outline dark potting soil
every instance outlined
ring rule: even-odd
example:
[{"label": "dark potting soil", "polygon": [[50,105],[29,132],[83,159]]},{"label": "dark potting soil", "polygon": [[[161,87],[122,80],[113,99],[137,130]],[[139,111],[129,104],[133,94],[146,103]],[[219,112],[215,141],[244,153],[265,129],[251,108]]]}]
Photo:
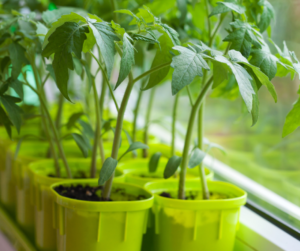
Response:
[{"label": "dark potting soil", "polygon": [[[186,195],[185,200],[201,200],[203,199],[202,195],[203,194],[196,191],[188,191],[190,192],[186,192]],[[210,193],[210,199],[212,200],[227,199],[232,197],[224,194],[211,192]],[[159,195],[166,198],[177,199],[174,195],[168,192],[163,192],[160,194]]]},{"label": "dark potting soil", "polygon": [[[92,187],[88,185],[84,186],[83,185],[69,186],[65,186],[61,185],[57,187],[56,186],[55,191],[61,195],[68,198],[86,201],[105,201],[101,196],[102,186]],[[136,195],[127,194],[124,188],[113,188],[112,191],[112,195],[113,199],[108,200],[111,201],[128,201],[141,200],[146,199],[146,196],[142,195],[134,196]]]}]

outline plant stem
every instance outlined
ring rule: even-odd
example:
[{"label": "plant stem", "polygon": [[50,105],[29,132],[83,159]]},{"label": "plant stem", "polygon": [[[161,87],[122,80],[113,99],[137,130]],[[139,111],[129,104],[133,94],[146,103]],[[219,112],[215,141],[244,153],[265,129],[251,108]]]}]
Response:
[{"label": "plant stem", "polygon": [[99,146],[101,156],[102,164],[104,161],[104,155],[103,144],[101,138],[99,137],[101,130],[101,113],[100,102],[98,97],[96,85],[95,81],[93,81],[93,86],[92,84],[93,89],[94,99],[96,115],[96,129],[93,148],[92,154],[91,173],[91,178],[95,178],[96,177],[96,173],[97,167],[96,169],[97,151],[97,147]]},{"label": "plant stem", "polygon": [[[132,79],[132,75],[129,75],[129,81],[122,100],[118,114],[116,126],[112,150],[111,157],[116,160],[118,159],[118,153],[122,131],[123,121],[124,116],[128,101],[133,87],[134,83]],[[102,196],[104,200],[109,200],[114,176],[114,173],[109,180],[105,184]]]},{"label": "plant stem", "polygon": [[209,39],[210,37],[212,33],[211,34],[212,28],[211,30],[211,25],[209,17],[210,12],[209,7],[209,0],[205,0],[206,11],[206,15],[208,24],[208,29]]},{"label": "plant stem", "polygon": [[114,20],[117,24],[118,22],[118,17],[116,11],[115,13],[116,7],[116,5],[115,0],[110,0],[113,14],[114,18]]},{"label": "plant stem", "polygon": [[27,83],[24,85],[26,85],[33,91],[37,94],[40,100],[42,106],[45,112],[45,114],[49,122],[51,129],[52,130],[54,135],[54,139],[58,148],[58,150],[63,162],[67,173],[67,177],[70,178],[72,178],[71,172],[61,143],[59,137],[56,127],[52,119],[49,111],[47,108],[46,102],[45,101],[42,95],[29,84]]},{"label": "plant stem", "polygon": [[193,107],[193,101],[191,93],[189,86],[188,84],[186,87],[186,88],[188,95],[191,107],[192,105]]},{"label": "plant stem", "polygon": [[102,80],[102,87],[100,97],[100,110],[102,118],[103,119],[104,108],[105,94],[106,96],[107,85],[105,83],[104,77]]},{"label": "plant stem", "polygon": [[[58,156],[55,149],[55,145],[53,140],[52,137],[49,126],[45,118],[45,111],[43,107],[40,107],[42,124],[45,130],[46,136],[49,142],[50,150],[51,151],[54,162],[55,170],[57,178],[58,177],[60,177],[60,168],[58,158]],[[26,83],[26,85],[30,85],[28,82],[26,77],[24,73],[23,72],[23,77]],[[34,73],[35,81],[37,81],[38,80],[36,75]],[[40,98],[39,96],[40,103],[41,102],[42,102]],[[36,82],[36,83],[38,87],[38,82]]]},{"label": "plant stem", "polygon": [[220,19],[218,24],[213,32],[214,33],[210,36],[209,43],[209,47],[211,47],[214,39],[217,33],[223,22],[225,18],[227,13],[225,14],[221,14]]},{"label": "plant stem", "polygon": [[105,70],[100,62],[92,52],[89,53],[92,55],[92,56],[96,61],[99,67],[100,67],[103,74],[103,78],[104,77],[109,88],[109,90],[115,104],[115,106],[118,112],[119,110],[119,108],[115,97],[109,81],[107,74]]},{"label": "plant stem", "polygon": [[[204,151],[203,143],[204,131],[204,121],[203,123],[204,115],[204,110],[205,104],[204,99],[199,109],[198,116],[198,148],[203,151]],[[205,168],[202,161],[202,163],[198,166],[201,180],[200,181],[202,187],[203,199],[205,200],[209,200],[210,196],[209,190],[207,185],[205,172]]]},{"label": "plant stem", "polygon": [[133,80],[133,84],[134,83],[138,81],[144,77],[147,76],[156,71],[164,68],[169,66],[171,63],[172,62],[168,62],[163,64],[162,64],[150,69],[150,70],[147,71],[142,74]]},{"label": "plant stem", "polygon": [[175,154],[175,149],[176,137],[175,139],[176,135],[176,125],[177,113],[177,109],[179,97],[179,93],[178,92],[176,96],[175,94],[175,97],[173,107],[172,125],[172,135],[171,152],[171,156],[174,156]]},{"label": "plant stem", "polygon": [[55,125],[57,129],[58,130],[59,130],[61,125],[61,121],[63,109],[64,98],[62,94],[60,92],[58,99],[58,108],[55,120]]},{"label": "plant stem", "polygon": [[[135,105],[134,112],[133,126],[132,135],[132,141],[135,142],[136,142],[136,137],[137,125],[137,121],[140,105],[143,94],[143,91],[139,90],[138,95],[138,97]],[[143,84],[142,85],[143,87]]]},{"label": "plant stem", "polygon": [[207,82],[200,93],[196,101],[192,107],[192,108],[189,119],[187,131],[186,135],[185,140],[182,158],[180,176],[179,186],[178,197],[180,199],[185,199],[185,189],[186,171],[188,164],[189,151],[190,145],[192,138],[192,134],[195,120],[197,112],[205,97],[213,82],[213,77],[211,77]]},{"label": "plant stem", "polygon": [[[152,108],[153,106],[153,102],[155,94],[156,87],[152,88],[150,93],[148,106],[146,116],[145,122],[144,135],[144,144],[148,145],[148,139],[149,137],[148,132],[150,121]],[[148,156],[148,149],[143,149],[143,158],[147,158]]]},{"label": "plant stem", "polygon": [[[142,78],[156,71],[168,66],[172,62],[167,63],[163,64],[151,69],[137,77],[138,78],[133,79],[132,73],[130,71],[129,77],[129,81],[122,100],[118,114],[116,128],[115,127],[115,132],[111,157],[116,160],[118,159],[118,153],[120,142],[122,130],[124,116],[128,101],[133,87],[135,82],[136,82]],[[110,179],[105,183],[103,191],[102,196],[104,200],[109,200],[110,197],[111,189],[114,177],[114,173],[113,173]]]}]

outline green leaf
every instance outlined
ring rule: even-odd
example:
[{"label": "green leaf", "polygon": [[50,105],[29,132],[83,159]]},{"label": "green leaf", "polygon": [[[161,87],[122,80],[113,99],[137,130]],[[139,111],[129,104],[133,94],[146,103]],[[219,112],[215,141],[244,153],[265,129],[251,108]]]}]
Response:
[{"label": "green leaf", "polygon": [[190,159],[188,165],[189,168],[193,168],[201,164],[206,155],[206,152],[203,151],[198,148],[196,148],[193,152],[193,154],[192,154]]},{"label": "green leaf", "polygon": [[52,80],[56,81],[55,73],[52,65],[51,64],[47,64],[46,69],[50,74],[50,76],[54,79]]},{"label": "green leaf", "polygon": [[74,69],[77,75],[81,77],[83,72],[83,68],[80,60],[75,57],[72,57],[74,66]]},{"label": "green leaf", "polygon": [[289,112],[286,118],[285,123],[283,129],[283,137],[287,136],[288,135],[297,129],[300,125],[300,97],[293,106],[292,110]]},{"label": "green leaf", "polygon": [[213,85],[212,87],[213,89],[217,87],[223,83],[228,80],[228,72],[226,68],[225,68],[223,64],[216,61],[213,61]]},{"label": "green leaf", "polygon": [[7,81],[9,81],[9,86],[17,93],[21,100],[22,99],[23,101],[24,96],[23,87],[23,83],[17,79],[13,79],[11,78]]},{"label": "green leaf", "polygon": [[251,68],[257,79],[261,85],[265,85],[270,93],[274,99],[275,102],[277,102],[277,96],[276,91],[273,85],[270,81],[267,75],[266,75],[257,67],[250,64],[247,60],[247,59],[242,56],[240,52],[232,50],[231,49],[228,53],[232,61],[246,65]]},{"label": "green leaf", "polygon": [[49,38],[49,42],[42,52],[43,57],[48,57],[55,53],[53,63],[52,63],[56,78],[56,82],[57,86],[66,99],[70,100],[68,93],[68,82],[69,76],[68,69],[74,70],[74,64],[72,58],[72,53],[74,53],[77,58],[80,59],[84,41],[87,37],[85,33],[90,32],[86,26],[81,26],[74,22],[66,22],[55,30]]},{"label": "green leaf", "polygon": [[130,144],[129,149],[128,147],[127,151],[117,160],[120,161],[122,157],[126,155],[128,153],[138,149],[148,149],[149,147],[147,145],[140,142],[132,142],[134,143]]},{"label": "green leaf", "polygon": [[84,114],[83,112],[77,112],[79,113],[75,113],[70,116],[66,125],[66,126],[69,131]]},{"label": "green leaf", "polygon": [[12,70],[11,74],[13,79],[17,79],[22,70],[22,66],[28,64],[28,60],[27,59],[25,56],[25,50],[19,43],[15,42],[14,42],[9,45],[9,52],[12,64]]},{"label": "green leaf", "polygon": [[[142,6],[145,8],[140,8],[138,13],[135,15],[140,19],[138,20],[143,20],[146,24],[149,23],[153,23],[155,20],[154,16],[151,12],[149,8],[146,6]],[[138,21],[136,18],[132,20],[129,24],[129,25],[133,25],[138,23]]]},{"label": "green leaf", "polygon": [[110,157],[108,157],[103,164],[103,165],[100,172],[100,176],[98,182],[99,186],[105,185],[104,184],[113,174],[117,166],[118,162],[118,161]]},{"label": "green leaf", "polygon": [[250,80],[252,80],[251,76],[248,73],[244,68],[235,62],[231,62],[226,58],[223,56],[216,55],[215,60],[225,64],[230,67],[231,70],[234,75],[237,82],[239,86],[239,90],[248,110],[251,114],[253,99],[253,95],[255,95],[255,93],[252,87]]},{"label": "green leaf", "polygon": [[270,24],[272,19],[273,19],[275,15],[275,11],[272,5],[271,5],[269,1],[265,0],[259,2],[262,2],[263,9],[263,13],[261,14],[260,21],[258,24],[258,26],[261,32],[264,32],[268,28]]},{"label": "green leaf", "polygon": [[115,49],[114,41],[118,41],[119,40],[118,36],[114,33],[114,30],[107,24],[103,22],[99,23],[92,23],[90,22],[88,23],[94,35],[97,45],[98,45],[102,55],[107,71],[108,78],[109,77],[110,77],[114,63],[114,59]]},{"label": "green leaf", "polygon": [[11,132],[11,128],[12,124],[4,109],[3,109],[1,105],[0,106],[0,124],[4,125],[5,129],[6,129],[7,133],[11,139],[12,134]]},{"label": "green leaf", "polygon": [[12,123],[16,128],[19,133],[20,131],[22,120],[21,115],[22,111],[20,107],[19,106],[15,104],[16,100],[17,99],[11,96],[4,95],[0,97],[0,100],[5,108],[10,119]]},{"label": "green leaf", "polygon": [[298,73],[299,77],[300,80],[300,63],[296,56],[295,52],[290,52],[290,54],[292,58],[295,62],[295,64],[293,61],[293,66],[295,71]]},{"label": "green leaf", "polygon": [[[173,46],[173,43],[171,39],[168,35],[168,34],[164,32],[163,35],[160,36],[158,40],[160,44],[161,49],[157,49],[157,51],[154,59],[152,63],[151,68],[152,69],[158,66],[172,61],[172,55],[170,52]],[[146,86],[143,90],[146,90],[152,88],[160,83],[168,74],[170,67],[171,66],[168,66],[156,71],[150,75],[149,80]]]},{"label": "green leaf", "polygon": [[83,133],[86,135],[91,138],[94,138],[94,132],[90,124],[80,119],[79,118],[78,122],[81,126],[83,130]]},{"label": "green leaf", "polygon": [[159,41],[155,39],[151,38],[148,37],[143,35],[137,34],[133,34],[132,37],[132,39],[138,41],[142,41],[153,44],[159,44]]},{"label": "green leaf", "polygon": [[153,173],[156,172],[159,162],[160,159],[162,155],[162,153],[158,152],[157,152],[151,156],[150,160],[148,165],[149,173]]},{"label": "green leaf", "polygon": [[188,48],[179,46],[175,46],[173,49],[178,51],[181,53],[178,55],[173,57],[171,65],[174,69],[172,77],[172,93],[173,95],[177,94],[180,90],[191,83],[196,76],[203,76],[203,68],[207,70],[210,69],[206,62],[203,58],[201,54]]},{"label": "green leaf", "polygon": [[181,163],[182,159],[181,157],[177,156],[175,156],[175,155],[171,157],[168,161],[164,171],[164,178],[167,179],[170,177],[174,175]]},{"label": "green leaf", "polygon": [[[79,14],[72,12],[72,13],[63,15],[56,21],[52,23],[51,27],[45,37],[44,42],[42,47],[44,48],[47,46],[49,37],[55,32],[57,28],[61,26],[67,22],[72,22],[79,23],[77,22],[86,23],[86,18],[82,16]],[[91,35],[93,39],[93,36],[91,33],[87,33]]]},{"label": "green leaf", "polygon": [[90,143],[87,137],[86,136],[75,133],[72,133],[72,136],[78,146],[82,152],[83,156],[86,158],[88,157],[89,153],[89,152],[91,149],[92,148]]},{"label": "green leaf", "polygon": [[40,37],[39,38],[42,44],[44,42],[44,38],[48,31],[48,28],[43,24],[39,22],[36,22],[36,35]]},{"label": "green leaf", "polygon": [[187,14],[187,0],[177,0],[177,6],[181,14],[180,17],[181,24],[182,23],[185,21]]},{"label": "green leaf", "polygon": [[259,40],[262,39],[260,34],[249,24],[241,21],[239,20],[235,20],[237,21],[231,23],[230,25],[232,26],[233,30],[224,40],[225,41],[232,42],[231,47],[231,49],[239,51],[247,58],[249,57],[251,50],[252,45],[257,48],[261,48],[261,44],[260,44]]},{"label": "green leaf", "polygon": [[160,25],[168,35],[171,39],[174,45],[180,45],[179,36],[179,34],[172,28],[166,24],[162,23]]},{"label": "green leaf", "polygon": [[278,59],[275,56],[268,52],[263,50],[256,50],[252,53],[252,57],[250,61],[251,64],[256,66],[260,68],[262,72],[266,74],[269,78],[270,80],[274,78],[276,74],[277,70],[277,63]]},{"label": "green leaf", "polygon": [[117,83],[116,84],[115,89],[123,82],[130,72],[133,64],[135,63],[134,56],[134,47],[131,43],[132,39],[131,38],[127,33],[124,33],[123,40],[123,52],[122,56],[121,61],[120,71]]},{"label": "green leaf", "polygon": [[245,11],[246,10],[245,7],[234,2],[217,2],[217,6],[213,8],[212,13],[208,16],[210,17],[219,14],[225,13],[230,11],[234,11],[240,14],[243,14]]},{"label": "green leaf", "polygon": [[[79,9],[71,7],[61,7],[61,8],[54,10],[48,10],[43,12],[42,14],[42,18],[43,20],[48,26],[57,21],[64,15],[71,14],[71,12],[76,12],[79,14],[77,15],[84,14],[85,11],[81,10],[83,9]],[[70,21],[69,19],[68,21]]]},{"label": "green leaf", "polygon": [[121,13],[126,14],[131,16],[138,22],[140,22],[139,16],[138,18],[134,13],[133,14],[130,10],[122,9],[121,10],[117,10],[114,12],[119,13]]}]

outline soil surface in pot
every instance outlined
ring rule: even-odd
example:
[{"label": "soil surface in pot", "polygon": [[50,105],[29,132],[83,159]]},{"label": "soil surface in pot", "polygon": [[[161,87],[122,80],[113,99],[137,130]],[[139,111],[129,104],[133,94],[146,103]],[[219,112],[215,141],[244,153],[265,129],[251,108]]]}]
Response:
[{"label": "soil surface in pot", "polygon": [[[100,186],[92,187],[88,185],[84,186],[83,185],[69,186],[65,186],[61,185],[57,187],[55,187],[55,191],[62,196],[73,199],[81,200],[86,201],[106,201],[104,200],[103,200],[101,195],[102,189],[104,187]],[[142,200],[146,199],[146,195],[134,195],[126,193],[125,189],[121,188],[112,188],[112,193],[110,201],[131,201]]]},{"label": "soil surface in pot", "polygon": [[[186,194],[185,199],[188,200],[203,200],[203,194],[197,191],[187,191]],[[228,195],[220,193],[212,192],[210,192],[210,200],[220,200],[233,198],[233,196]],[[160,194],[159,195],[166,198],[177,199],[177,196],[168,192],[163,192]]]}]

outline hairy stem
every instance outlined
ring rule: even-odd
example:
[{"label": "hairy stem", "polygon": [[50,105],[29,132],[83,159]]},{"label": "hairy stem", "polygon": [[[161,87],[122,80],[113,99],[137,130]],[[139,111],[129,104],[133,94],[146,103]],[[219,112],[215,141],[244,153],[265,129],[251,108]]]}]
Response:
[{"label": "hairy stem", "polygon": [[103,78],[104,77],[109,88],[110,93],[112,98],[113,98],[114,103],[117,110],[118,112],[119,110],[119,108],[115,97],[111,86],[109,80],[109,79],[106,72],[104,68],[100,62],[92,52],[90,52],[90,53],[94,59],[95,59],[103,74]]},{"label": "hairy stem", "polygon": [[[55,145],[47,120],[45,119],[45,115],[47,108],[47,103],[44,108],[40,107],[42,122],[45,132],[49,142],[50,149],[51,155],[48,155],[53,158],[56,175],[57,177],[61,177],[60,171],[60,167],[58,159],[58,156],[56,152]],[[37,90],[41,92],[44,97],[46,97],[45,93],[43,88],[44,84],[42,84],[40,80],[38,71],[35,65],[35,57],[34,55],[31,59],[31,63],[34,75]],[[25,75],[23,73],[23,76],[27,84],[29,84]],[[42,101],[40,97],[39,98],[41,104],[42,102]]]},{"label": "hairy stem", "polygon": [[179,93],[177,93],[177,95],[175,97],[173,107],[172,125],[172,135],[171,152],[171,156],[173,156],[175,155],[175,151],[176,135],[176,125],[177,113],[177,109],[179,97]]},{"label": "hairy stem", "polygon": [[55,121],[55,125],[58,131],[59,129],[60,131],[61,121],[63,110],[64,98],[62,94],[60,92],[58,99],[58,109],[56,115]]},{"label": "hairy stem", "polygon": [[117,9],[115,0],[110,0],[113,14],[114,18],[114,20],[117,24],[118,22],[118,16],[116,12],[114,11]]},{"label": "hairy stem", "polygon": [[142,99],[143,93],[143,91],[139,90],[138,95],[138,97],[135,105],[134,112],[133,126],[132,135],[132,141],[135,142],[136,140],[137,123],[137,120],[139,112],[140,104]]},{"label": "hairy stem", "polygon": [[212,85],[213,81],[213,77],[211,77],[207,82],[200,93],[196,101],[192,107],[192,108],[189,119],[187,131],[186,135],[185,140],[182,158],[180,176],[178,195],[179,200],[180,199],[185,199],[185,189],[186,171],[188,164],[189,154],[189,150],[192,138],[192,134],[195,120],[199,107],[202,103],[208,91]]},{"label": "hairy stem", "polygon": [[[153,109],[153,102],[155,94],[156,87],[152,88],[150,93],[148,106],[146,116],[145,122],[144,135],[144,144],[148,145],[148,137],[149,139],[148,131],[150,122],[152,107]],[[143,157],[146,158],[148,157],[148,149],[143,149]]]},{"label": "hairy stem", "polygon": [[[124,116],[128,101],[133,87],[135,82],[148,75],[149,75],[154,72],[170,65],[170,61],[169,63],[161,65],[151,69],[137,77],[137,78],[133,79],[132,73],[130,71],[129,77],[129,81],[122,100],[118,114],[117,121],[114,138],[113,142],[113,146],[112,150],[111,157],[117,160],[118,158],[118,153],[121,136],[123,123]],[[105,183],[102,196],[104,200],[109,200],[111,192],[111,189],[114,177],[114,173],[113,173],[110,179]]]},{"label": "hairy stem", "polygon": [[97,151],[97,146],[99,146],[101,156],[102,164],[104,161],[104,154],[103,145],[102,141],[100,137],[101,127],[101,113],[100,102],[98,97],[96,85],[95,81],[93,81],[93,86],[92,84],[94,99],[96,115],[96,129],[93,148],[92,154],[91,171],[91,178],[95,178],[96,177],[96,173],[97,167],[96,169]]},{"label": "hairy stem", "polygon": [[[118,159],[118,152],[120,143],[124,116],[128,101],[134,84],[131,77],[130,79],[123,97],[118,114],[114,137],[112,150],[111,157],[116,160]],[[109,200],[111,192],[111,189],[114,177],[114,173],[111,177],[105,184],[102,195],[104,200]]]},{"label": "hairy stem", "polygon": [[[204,114],[204,108],[205,102],[203,101],[198,113],[198,148],[203,151],[204,151],[203,143],[204,131],[204,120],[203,122]],[[210,197],[210,195],[206,180],[205,169],[203,162],[199,165],[199,172],[201,180],[200,181],[202,187],[203,199],[208,200]]]},{"label": "hairy stem", "polygon": [[47,108],[46,102],[45,101],[42,95],[34,88],[29,84],[27,83],[24,85],[26,85],[33,91],[37,94],[40,100],[42,106],[45,112],[45,114],[49,122],[51,130],[52,130],[54,137],[55,142],[58,148],[59,153],[61,158],[63,162],[67,173],[67,177],[70,178],[72,178],[71,171],[67,160],[61,143],[59,137],[56,127],[52,119],[49,111]]}]

